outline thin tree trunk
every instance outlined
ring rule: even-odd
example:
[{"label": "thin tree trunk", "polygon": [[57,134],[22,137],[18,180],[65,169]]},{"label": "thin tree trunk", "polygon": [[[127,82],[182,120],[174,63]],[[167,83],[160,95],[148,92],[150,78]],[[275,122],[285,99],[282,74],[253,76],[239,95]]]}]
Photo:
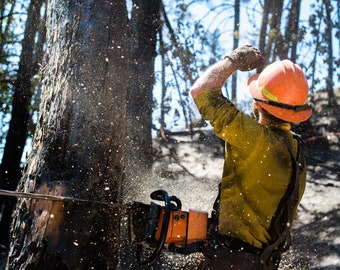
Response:
[{"label": "thin tree trunk", "polygon": [[268,63],[270,54],[270,50],[266,45],[267,29],[269,20],[269,16],[271,9],[272,1],[270,0],[265,0],[264,3],[262,18],[260,33],[259,38],[259,49],[265,57],[266,63]]},{"label": "thin tree trunk", "polygon": [[136,184],[142,184],[144,180],[151,177],[151,168],[153,160],[152,155],[152,108],[153,104],[152,93],[154,82],[154,60],[156,56],[157,31],[159,26],[160,6],[160,0],[134,0],[131,18],[132,48],[132,65],[131,88],[129,93],[128,110],[128,138],[127,151],[128,149],[126,176],[127,178],[125,192],[125,197],[129,199],[134,197],[134,190],[132,187],[136,187]]},{"label": "thin tree trunk", "polygon": [[327,53],[328,75],[326,79],[326,88],[328,95],[328,104],[329,106],[333,106],[337,104],[334,92],[333,85],[333,64],[334,66],[333,59],[333,55],[332,32],[333,28],[331,16],[331,4],[329,0],[324,0],[324,4],[326,13],[326,32],[325,30],[326,35]]},{"label": "thin tree trunk", "polygon": [[[322,23],[322,19],[318,18],[319,20],[317,24],[314,21],[314,28],[311,30],[317,34],[314,34],[315,38],[314,45],[315,43],[315,48],[313,53],[313,57],[312,61],[310,65],[311,71],[312,69],[311,75],[311,79],[312,83],[310,88],[312,95],[315,91],[315,87],[316,81],[315,79],[316,75],[316,68],[318,52],[318,49],[320,45],[320,35],[319,35]],[[321,3],[320,11],[321,15],[323,12],[323,6]],[[313,100],[313,94],[311,97],[312,97]]]},{"label": "thin tree trunk", "polygon": [[[288,58],[294,62],[296,62],[296,57],[297,57],[296,53],[298,41],[299,20],[300,16],[300,10],[301,0],[293,0],[291,4],[285,35],[284,39],[281,43],[280,47],[282,48],[279,53],[280,53],[280,58],[282,59],[286,59]],[[290,50],[290,57],[288,56],[289,52]]]},{"label": "thin tree trunk", "polygon": [[118,251],[120,243],[120,209],[115,207],[121,203],[121,189],[125,166],[126,104],[130,73],[130,61],[127,11],[125,1],[92,0],[86,1],[59,0],[50,2],[48,6],[47,30],[47,50],[43,78],[44,93],[36,131],[33,142],[33,149],[27,163],[20,184],[20,191],[85,199],[89,202],[34,200],[19,199],[15,213],[13,237],[7,268],[12,269],[115,269],[118,263]]},{"label": "thin tree trunk", "polygon": [[293,33],[295,33],[295,37],[293,38],[291,38],[292,45],[291,46],[291,60],[294,62],[296,62],[297,56],[297,48],[299,32],[299,22],[300,16],[301,0],[295,0],[292,2],[292,6],[291,11],[292,15],[290,19],[291,23],[291,28],[290,28],[287,30],[291,33],[290,36]]},{"label": "thin tree trunk", "polygon": [[281,29],[282,10],[283,8],[283,0],[277,0],[272,2],[272,7],[271,14],[272,14],[270,22],[270,26],[268,44],[267,48],[271,50],[266,52],[272,55],[270,63],[276,61],[278,56],[280,55],[279,52],[281,51],[280,42],[282,38]]},{"label": "thin tree trunk", "polygon": [[[35,37],[38,30],[40,19],[40,12],[43,1],[37,0],[32,0],[28,9],[28,14],[22,46],[22,51],[19,63],[18,75],[14,87],[14,93],[12,105],[11,122],[10,120],[2,161],[0,167],[0,189],[15,190],[20,179],[21,175],[21,160],[27,137],[27,129],[30,117],[30,109],[29,107],[33,93],[31,80],[34,74],[38,72],[38,61],[42,60],[40,54],[40,59],[35,59]],[[1,213],[0,228],[0,243],[8,247],[9,245],[9,228],[11,220],[11,214],[15,206],[16,200],[12,198],[8,198],[0,196],[0,209]]]},{"label": "thin tree trunk", "polygon": [[[240,0],[235,0],[234,13],[235,14],[234,21],[234,26],[233,45],[233,49],[236,49],[239,45],[239,40],[240,12]],[[237,73],[234,73],[232,76],[232,89],[231,98],[234,102],[236,100],[237,92]]]}]

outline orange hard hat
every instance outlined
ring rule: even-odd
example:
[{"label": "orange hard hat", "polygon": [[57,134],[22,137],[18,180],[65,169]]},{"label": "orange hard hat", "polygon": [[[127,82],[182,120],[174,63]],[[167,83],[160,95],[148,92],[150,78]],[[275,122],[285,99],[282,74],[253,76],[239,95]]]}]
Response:
[{"label": "orange hard hat", "polygon": [[254,100],[257,101],[260,106],[274,116],[285,121],[292,122],[302,122],[307,120],[311,116],[312,112],[313,104],[308,102],[308,84],[304,74],[300,66],[288,60],[284,60],[275,62],[267,66],[260,74],[256,74],[250,77],[248,81],[248,88]]}]

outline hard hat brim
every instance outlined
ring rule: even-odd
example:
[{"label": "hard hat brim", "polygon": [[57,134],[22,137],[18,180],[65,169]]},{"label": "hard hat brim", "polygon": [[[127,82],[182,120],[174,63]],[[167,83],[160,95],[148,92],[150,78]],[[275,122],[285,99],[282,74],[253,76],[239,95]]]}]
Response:
[{"label": "hard hat brim", "polygon": [[[274,116],[285,121],[295,123],[303,122],[309,119],[312,113],[312,109],[305,110],[296,112],[297,111],[281,108],[261,102],[257,103],[264,109]],[[259,88],[258,83],[258,79],[260,74],[254,74],[249,78],[248,83],[248,88],[252,97],[258,99],[263,100],[267,100],[267,99],[262,93]]]}]

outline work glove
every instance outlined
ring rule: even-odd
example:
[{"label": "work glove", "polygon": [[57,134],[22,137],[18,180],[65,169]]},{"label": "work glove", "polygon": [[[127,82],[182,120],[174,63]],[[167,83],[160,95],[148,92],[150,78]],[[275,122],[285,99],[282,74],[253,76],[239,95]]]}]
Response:
[{"label": "work glove", "polygon": [[255,68],[261,67],[264,65],[265,61],[259,49],[250,45],[244,45],[234,50],[223,58],[228,58],[234,65],[237,69],[243,71],[247,71],[251,70]]}]

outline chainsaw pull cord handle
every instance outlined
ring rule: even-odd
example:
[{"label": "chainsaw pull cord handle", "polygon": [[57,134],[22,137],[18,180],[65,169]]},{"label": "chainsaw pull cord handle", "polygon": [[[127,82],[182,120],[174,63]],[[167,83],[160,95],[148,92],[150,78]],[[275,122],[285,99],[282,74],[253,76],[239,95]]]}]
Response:
[{"label": "chainsaw pull cord handle", "polygon": [[160,254],[165,242],[167,234],[170,217],[171,209],[171,205],[170,198],[167,192],[163,190],[156,190],[150,194],[151,199],[155,200],[164,201],[165,204],[164,209],[164,216],[159,240],[158,241],[157,245],[151,256],[145,260],[142,260],[141,258],[142,244],[138,245],[137,250],[137,260],[140,265],[152,264],[159,255]]}]

